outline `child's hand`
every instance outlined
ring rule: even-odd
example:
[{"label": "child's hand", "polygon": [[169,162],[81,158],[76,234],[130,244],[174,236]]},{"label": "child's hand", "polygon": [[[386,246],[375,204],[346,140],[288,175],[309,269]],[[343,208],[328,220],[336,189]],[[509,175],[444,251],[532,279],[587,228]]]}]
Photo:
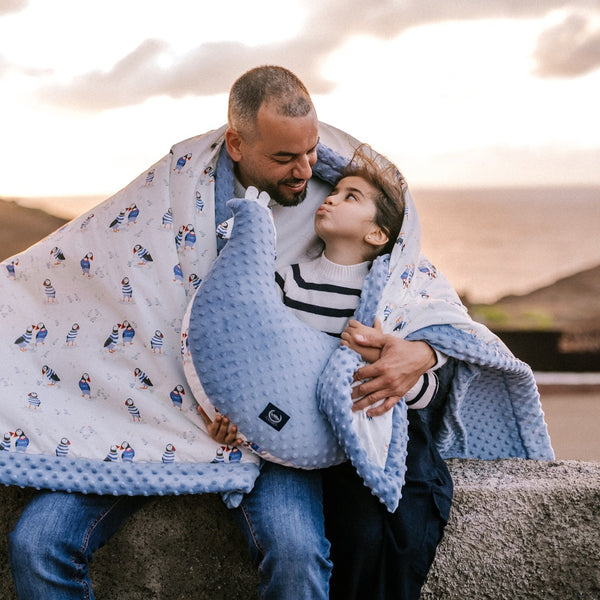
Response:
[{"label": "child's hand", "polygon": [[350,320],[341,336],[341,344],[350,348],[360,354],[362,358],[365,362],[372,363],[380,358],[381,348],[377,347],[363,345],[361,341],[368,331],[374,331],[378,333],[382,333],[382,328],[380,320],[376,319],[373,327],[369,327],[364,325],[358,321],[354,320]]},{"label": "child's hand", "polygon": [[199,405],[198,409],[205,423],[208,433],[212,439],[221,444],[227,445],[232,447],[236,447],[242,443],[242,439],[237,437],[237,425],[231,424],[228,418],[220,414],[216,415],[214,420],[211,420],[205,411]]}]

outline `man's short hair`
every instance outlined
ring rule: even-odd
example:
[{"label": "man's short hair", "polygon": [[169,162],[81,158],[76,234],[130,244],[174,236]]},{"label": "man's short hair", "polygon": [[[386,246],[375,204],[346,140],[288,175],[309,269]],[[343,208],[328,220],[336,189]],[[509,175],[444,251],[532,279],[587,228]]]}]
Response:
[{"label": "man's short hair", "polygon": [[232,86],[229,97],[228,118],[229,127],[238,131],[247,131],[255,127],[258,111],[264,102],[274,102],[278,114],[289,117],[300,117],[308,115],[313,108],[309,92],[299,78],[292,72],[282,67],[276,66],[260,66],[246,72]]}]

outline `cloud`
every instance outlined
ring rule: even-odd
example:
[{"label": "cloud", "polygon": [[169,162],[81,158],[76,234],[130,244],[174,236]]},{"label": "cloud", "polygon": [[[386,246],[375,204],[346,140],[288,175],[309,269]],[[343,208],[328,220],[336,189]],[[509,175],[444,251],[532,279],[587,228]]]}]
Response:
[{"label": "cloud", "polygon": [[588,15],[573,13],[566,16],[562,22],[542,33],[539,37],[535,53],[537,63],[536,74],[545,77],[572,77],[584,75],[600,67],[600,19],[595,21]]},{"label": "cloud", "polygon": [[[421,0],[373,0],[366,5],[363,0],[303,0],[307,16],[299,35],[284,42],[252,46],[230,41],[201,44],[186,54],[176,55],[166,42],[155,39],[146,40],[107,71],[95,70],[75,77],[67,83],[49,83],[39,90],[39,97],[65,107],[96,111],[138,104],[149,98],[163,95],[174,97],[212,95],[227,92],[234,78],[249,68],[262,64],[281,64],[296,72],[314,94],[330,92],[334,84],[320,74],[319,67],[333,51],[354,35],[367,35],[383,38],[393,38],[411,27],[444,21],[501,18],[535,18],[565,7],[565,0],[482,2],[478,0],[463,0],[459,3],[436,0],[425,2]],[[600,55],[598,29],[593,29],[589,21],[582,17],[569,17],[560,25],[548,30],[540,37],[535,56],[537,64],[534,72],[542,76],[578,76],[598,66]],[[568,5],[571,9],[598,10],[598,0],[571,0]]]},{"label": "cloud", "polygon": [[[106,72],[97,70],[76,77],[66,84],[52,84],[44,86],[37,92],[39,96],[58,105],[88,110],[102,110],[137,104],[151,97],[166,95],[176,98],[192,95],[197,96],[213,95],[227,92],[232,82],[232,74],[240,74],[246,70],[260,64],[282,64],[298,73],[313,93],[326,93],[332,89],[332,84],[318,75],[314,70],[315,62],[332,50],[331,41],[324,45],[314,44],[310,53],[306,53],[304,40],[294,40],[284,43],[250,47],[236,42],[226,42],[203,44],[184,55],[173,58],[171,48],[161,40],[152,39],[145,41]],[[172,60],[169,66],[163,65]]]},{"label": "cloud", "polygon": [[7,14],[20,11],[25,8],[28,4],[28,0],[0,0],[0,17]]}]

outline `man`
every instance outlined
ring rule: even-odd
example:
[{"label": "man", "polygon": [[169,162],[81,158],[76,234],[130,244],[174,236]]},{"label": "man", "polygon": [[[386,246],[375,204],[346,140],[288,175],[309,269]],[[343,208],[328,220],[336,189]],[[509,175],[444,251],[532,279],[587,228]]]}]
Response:
[{"label": "man", "polygon": [[[235,514],[247,535],[254,559],[259,566],[263,597],[282,598],[326,598],[330,566],[324,532],[326,527],[333,546],[334,561],[332,597],[347,598],[376,597],[417,598],[432,560],[448,514],[451,485],[449,475],[434,446],[427,430],[416,414],[411,420],[411,439],[408,481],[399,513],[404,516],[394,522],[403,532],[390,533],[384,507],[371,494],[348,465],[324,471],[328,523],[322,520],[321,474],[282,467],[271,463],[265,464],[253,492],[244,499]],[[286,239],[280,227],[282,207],[303,206],[308,209],[301,224],[299,212],[289,213],[283,224],[312,240],[314,210],[327,194],[311,176],[317,157],[319,126],[315,110],[304,86],[290,72],[274,69],[253,70],[238,80],[231,89],[226,147],[235,165],[238,196],[243,197],[243,189],[251,185],[267,192],[280,205],[273,208],[279,239]],[[415,382],[420,374],[435,364],[436,356],[424,342],[406,342],[392,336],[383,336],[370,342],[383,347],[382,359],[360,371],[356,378],[371,380],[356,387],[355,397],[366,396],[355,405],[357,410],[386,398],[384,405],[371,410],[377,415],[391,408]],[[402,547],[395,562],[384,549],[384,536],[392,536]],[[445,502],[441,515],[433,504],[433,486],[427,482],[441,478],[439,493]],[[226,443],[234,443],[236,432],[234,428],[220,438]],[[278,265],[290,260],[278,249]],[[435,532],[433,539],[424,535],[426,527]],[[310,228],[310,233],[301,230],[302,226]]]},{"label": "man", "polygon": [[[369,495],[353,498],[356,489],[366,490],[347,466],[325,471],[302,471],[270,463],[265,464],[254,488],[234,512],[249,540],[252,555],[259,568],[261,598],[327,599],[332,566],[329,554],[331,540],[335,567],[332,597],[361,597],[379,580],[377,597],[417,598],[447,518],[452,483],[447,478],[433,486],[430,480],[445,469],[420,418],[413,417],[409,448],[407,485],[392,538],[401,540],[402,572],[411,578],[393,578],[389,566],[379,573],[380,561],[391,562],[377,549],[388,534],[380,518],[378,501]],[[279,234],[278,265],[288,264],[302,256],[313,240],[312,214],[328,193],[329,186],[312,176],[320,134],[316,113],[306,88],[291,72],[278,67],[259,67],[242,76],[232,87],[225,143],[218,156],[233,161],[236,197],[250,184],[268,192],[274,200],[273,213]],[[92,555],[145,500],[139,497],[83,495],[78,493],[42,492],[26,507],[10,538],[10,561],[19,598],[58,598],[62,600],[93,597],[87,568]],[[374,334],[363,343],[381,348],[381,359],[357,371],[357,379],[368,380],[355,388],[357,410],[386,398],[385,404],[371,410],[377,415],[391,408],[437,360],[433,351],[425,342],[408,342],[391,335]],[[217,168],[216,185],[222,184],[223,173]],[[325,483],[325,514],[323,508],[323,479]],[[217,217],[224,207],[215,206]],[[440,496],[446,502],[440,510]],[[434,536],[424,535],[432,529]]]}]

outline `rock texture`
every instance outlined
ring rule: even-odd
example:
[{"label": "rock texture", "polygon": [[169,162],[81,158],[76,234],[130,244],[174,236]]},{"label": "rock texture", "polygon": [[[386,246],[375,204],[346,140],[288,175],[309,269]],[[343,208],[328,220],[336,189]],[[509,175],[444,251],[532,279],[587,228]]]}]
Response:
[{"label": "rock texture", "polygon": [[[542,462],[513,459],[483,461],[454,459],[448,462],[455,484],[455,498],[448,527],[422,595],[422,600],[570,600],[597,600],[600,595],[600,464],[572,461]],[[230,515],[217,496],[164,497],[155,500],[134,516],[108,544],[98,552],[92,565],[92,577],[97,598],[126,598],[130,600],[225,600],[255,597],[257,579],[246,553],[245,544]],[[32,490],[0,488],[0,499],[3,509],[0,521],[0,590],[5,600],[15,599],[6,559],[5,539]]]}]

